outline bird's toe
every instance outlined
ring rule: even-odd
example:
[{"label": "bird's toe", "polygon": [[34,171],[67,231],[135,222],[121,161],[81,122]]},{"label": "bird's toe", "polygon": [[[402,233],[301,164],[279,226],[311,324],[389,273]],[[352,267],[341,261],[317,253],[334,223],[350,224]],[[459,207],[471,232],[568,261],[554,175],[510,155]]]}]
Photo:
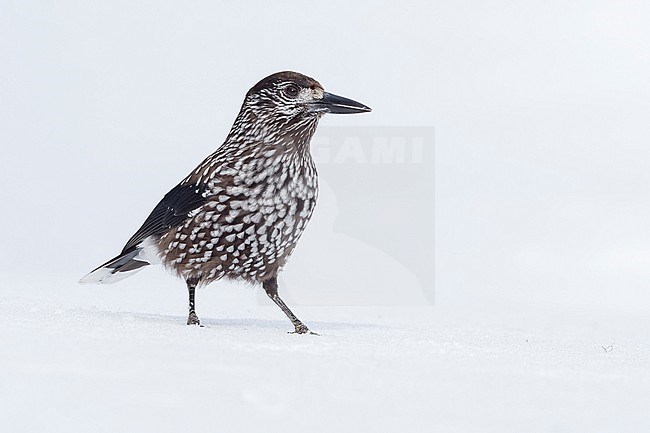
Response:
[{"label": "bird's toe", "polygon": [[311,333],[309,334],[319,335],[315,333],[310,331],[307,326],[301,323],[297,325],[295,325],[295,331],[289,333],[294,334],[304,334]]},{"label": "bird's toe", "polygon": [[188,325],[199,325],[200,327],[200,321],[197,315],[193,312],[191,312],[188,317],[187,324]]}]

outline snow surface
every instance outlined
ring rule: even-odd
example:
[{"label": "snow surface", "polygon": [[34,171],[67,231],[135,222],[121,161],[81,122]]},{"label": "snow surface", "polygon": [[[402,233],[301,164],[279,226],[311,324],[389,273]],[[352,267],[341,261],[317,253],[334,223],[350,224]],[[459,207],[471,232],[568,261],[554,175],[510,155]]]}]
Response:
[{"label": "snow surface", "polygon": [[[261,2],[116,2],[24,0],[4,3],[0,11],[0,163],[2,247],[0,251],[0,432],[350,431],[397,432],[650,432],[650,297],[649,162],[650,119],[650,2],[512,2],[363,2]],[[388,125],[435,127],[435,239],[405,237],[387,248],[385,222],[355,213],[348,203],[371,199],[387,215],[409,200],[422,200],[410,191],[397,198],[379,184],[360,195],[345,164],[319,163],[321,192],[315,214],[279,282],[285,300],[321,337],[288,335],[289,321],[258,289],[217,285],[197,292],[198,312],[206,328],[187,328],[184,284],[150,269],[112,286],[79,286],[76,280],[117,253],[163,195],[223,141],[249,87],[267,74],[288,69],[312,75],[328,89],[372,106],[369,116],[325,116],[315,139],[350,133],[348,127],[367,126],[366,134],[382,135]],[[414,272],[393,251],[400,246],[429,255],[435,270],[435,308]],[[406,214],[413,227],[432,228],[427,212]],[[358,220],[376,233],[375,239],[357,235]]]},{"label": "snow surface", "polygon": [[336,307],[292,306],[297,315],[321,336],[288,334],[291,325],[277,308],[252,288],[220,284],[198,291],[198,311],[205,328],[185,326],[185,293],[181,282],[174,290],[155,282],[168,278],[164,273],[144,272],[116,286],[79,286],[69,277],[45,280],[34,278],[3,285],[0,291],[0,408],[0,432],[119,432],[238,431],[510,432],[649,431],[650,350],[648,318],[617,313],[599,314],[581,311],[457,311],[436,307]]}]

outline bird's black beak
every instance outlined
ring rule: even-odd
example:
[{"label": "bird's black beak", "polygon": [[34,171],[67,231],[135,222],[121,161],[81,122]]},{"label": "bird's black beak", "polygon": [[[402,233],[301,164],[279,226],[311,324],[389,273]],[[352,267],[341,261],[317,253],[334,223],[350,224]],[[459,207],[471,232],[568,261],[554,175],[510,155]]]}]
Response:
[{"label": "bird's black beak", "polygon": [[370,112],[371,108],[353,100],[325,92],[323,94],[323,98],[313,102],[312,104],[318,109],[334,114],[346,114]]}]

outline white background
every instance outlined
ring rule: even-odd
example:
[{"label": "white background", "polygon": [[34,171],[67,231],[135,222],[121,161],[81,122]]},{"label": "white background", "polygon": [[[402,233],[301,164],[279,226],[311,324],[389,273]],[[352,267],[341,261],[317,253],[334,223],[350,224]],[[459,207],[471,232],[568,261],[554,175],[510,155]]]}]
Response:
[{"label": "white background", "polygon": [[[161,344],[141,366],[147,369],[165,354],[165,334],[191,347],[195,332],[170,325],[185,320],[184,284],[151,268],[113,287],[78,287],[75,280],[116,253],[160,198],[225,138],[247,89],[264,76],[280,70],[296,70],[315,77],[329,90],[372,106],[371,115],[326,117],[322,125],[434,126],[436,131],[436,245],[436,304],[404,315],[399,310],[304,309],[301,318],[318,317],[322,332],[354,340],[273,340],[270,347],[253,340],[255,358],[275,351],[279,379],[261,394],[227,381],[242,358],[250,334],[281,335],[286,323],[249,288],[213,287],[199,292],[199,313],[211,324],[197,342],[226,352],[223,367],[196,377],[197,383],[213,374],[235,394],[211,395],[227,413],[248,417],[246,402],[262,400],[288,382],[311,410],[336,411],[352,425],[394,425],[429,426],[444,425],[447,431],[507,431],[505,413],[514,407],[513,424],[529,431],[578,431],[570,426],[590,420],[589,431],[617,429],[648,421],[635,405],[648,396],[648,325],[650,258],[650,169],[650,10],[647,2],[372,2],[257,2],[245,3],[136,1],[86,2],[4,1],[0,7],[0,161],[1,207],[0,290],[5,319],[2,346],[23,346],[3,367],[16,389],[40,395],[54,412],[35,419],[28,394],[13,393],[14,414],[23,415],[39,430],[58,420],[62,431],[87,428],[91,419],[121,419],[108,430],[126,432],[130,413],[114,409],[120,392],[109,379],[101,390],[107,399],[91,400],[83,414],[69,412],[91,386],[95,371],[82,361],[73,372],[56,368],[70,364],[60,338],[68,338],[75,358],[113,346],[118,352],[99,357],[108,369],[131,358],[120,346],[135,350],[151,338]],[[308,292],[324,289],[324,282],[294,286],[289,296],[294,303],[317,305],[428,305],[406,272],[390,274],[391,284],[378,295],[372,288],[387,279],[353,269],[338,276],[345,281],[324,300]],[[330,231],[334,198],[326,183],[313,222],[286,270],[286,278],[301,282],[326,270],[335,244],[320,244]],[[311,371],[322,372],[331,360],[350,387],[329,387],[333,379],[313,382],[313,390],[299,388]],[[383,361],[367,379],[337,357],[345,347],[360,357],[358,369],[378,355]],[[358,255],[361,269],[391,269],[389,253],[375,250]],[[133,404],[149,416],[169,401],[135,393]],[[293,351],[310,360],[324,353],[323,364],[302,370],[286,367]],[[69,382],[67,374],[79,382],[74,398],[46,399],[52,389]],[[382,383],[396,395],[421,394],[403,413],[389,395],[379,398]],[[439,419],[420,412],[457,391],[457,399]],[[377,416],[363,419],[341,395],[357,394]],[[531,367],[518,338],[529,332],[539,340]],[[331,324],[382,323],[378,335]],[[413,341],[391,328],[397,322],[408,328],[408,317],[413,317]],[[209,429],[210,416],[198,409],[194,426]],[[505,310],[531,312],[502,325]],[[295,415],[291,402],[271,414]],[[311,415],[303,414],[293,420],[308,429]],[[190,400],[175,403],[184,416],[192,405]],[[483,310],[484,322],[472,322],[476,310]],[[93,338],[85,347],[80,327]],[[144,378],[139,389],[158,386]],[[245,402],[229,409],[235,395]],[[472,331],[487,328],[487,340]],[[180,362],[171,377],[189,367]],[[611,354],[600,349],[617,341]],[[242,322],[254,327],[241,335]],[[229,313],[235,322],[218,322]],[[406,364],[421,359],[415,371]],[[308,399],[316,387],[321,398]],[[495,407],[482,412],[486,400]],[[397,422],[407,414],[410,425]],[[20,385],[34,378],[33,388]],[[35,370],[48,380],[35,380]]]}]

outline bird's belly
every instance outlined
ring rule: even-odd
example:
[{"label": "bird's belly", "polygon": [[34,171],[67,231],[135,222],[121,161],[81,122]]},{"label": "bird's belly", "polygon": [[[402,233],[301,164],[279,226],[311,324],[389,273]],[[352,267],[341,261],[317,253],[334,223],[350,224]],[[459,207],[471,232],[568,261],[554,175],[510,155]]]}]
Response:
[{"label": "bird's belly", "polygon": [[281,191],[271,197],[226,194],[216,195],[181,226],[172,229],[160,240],[161,262],[184,277],[201,275],[205,283],[225,277],[256,281],[261,281],[276,275],[288,259],[313,213],[316,197],[316,190],[302,189],[294,191]]}]

